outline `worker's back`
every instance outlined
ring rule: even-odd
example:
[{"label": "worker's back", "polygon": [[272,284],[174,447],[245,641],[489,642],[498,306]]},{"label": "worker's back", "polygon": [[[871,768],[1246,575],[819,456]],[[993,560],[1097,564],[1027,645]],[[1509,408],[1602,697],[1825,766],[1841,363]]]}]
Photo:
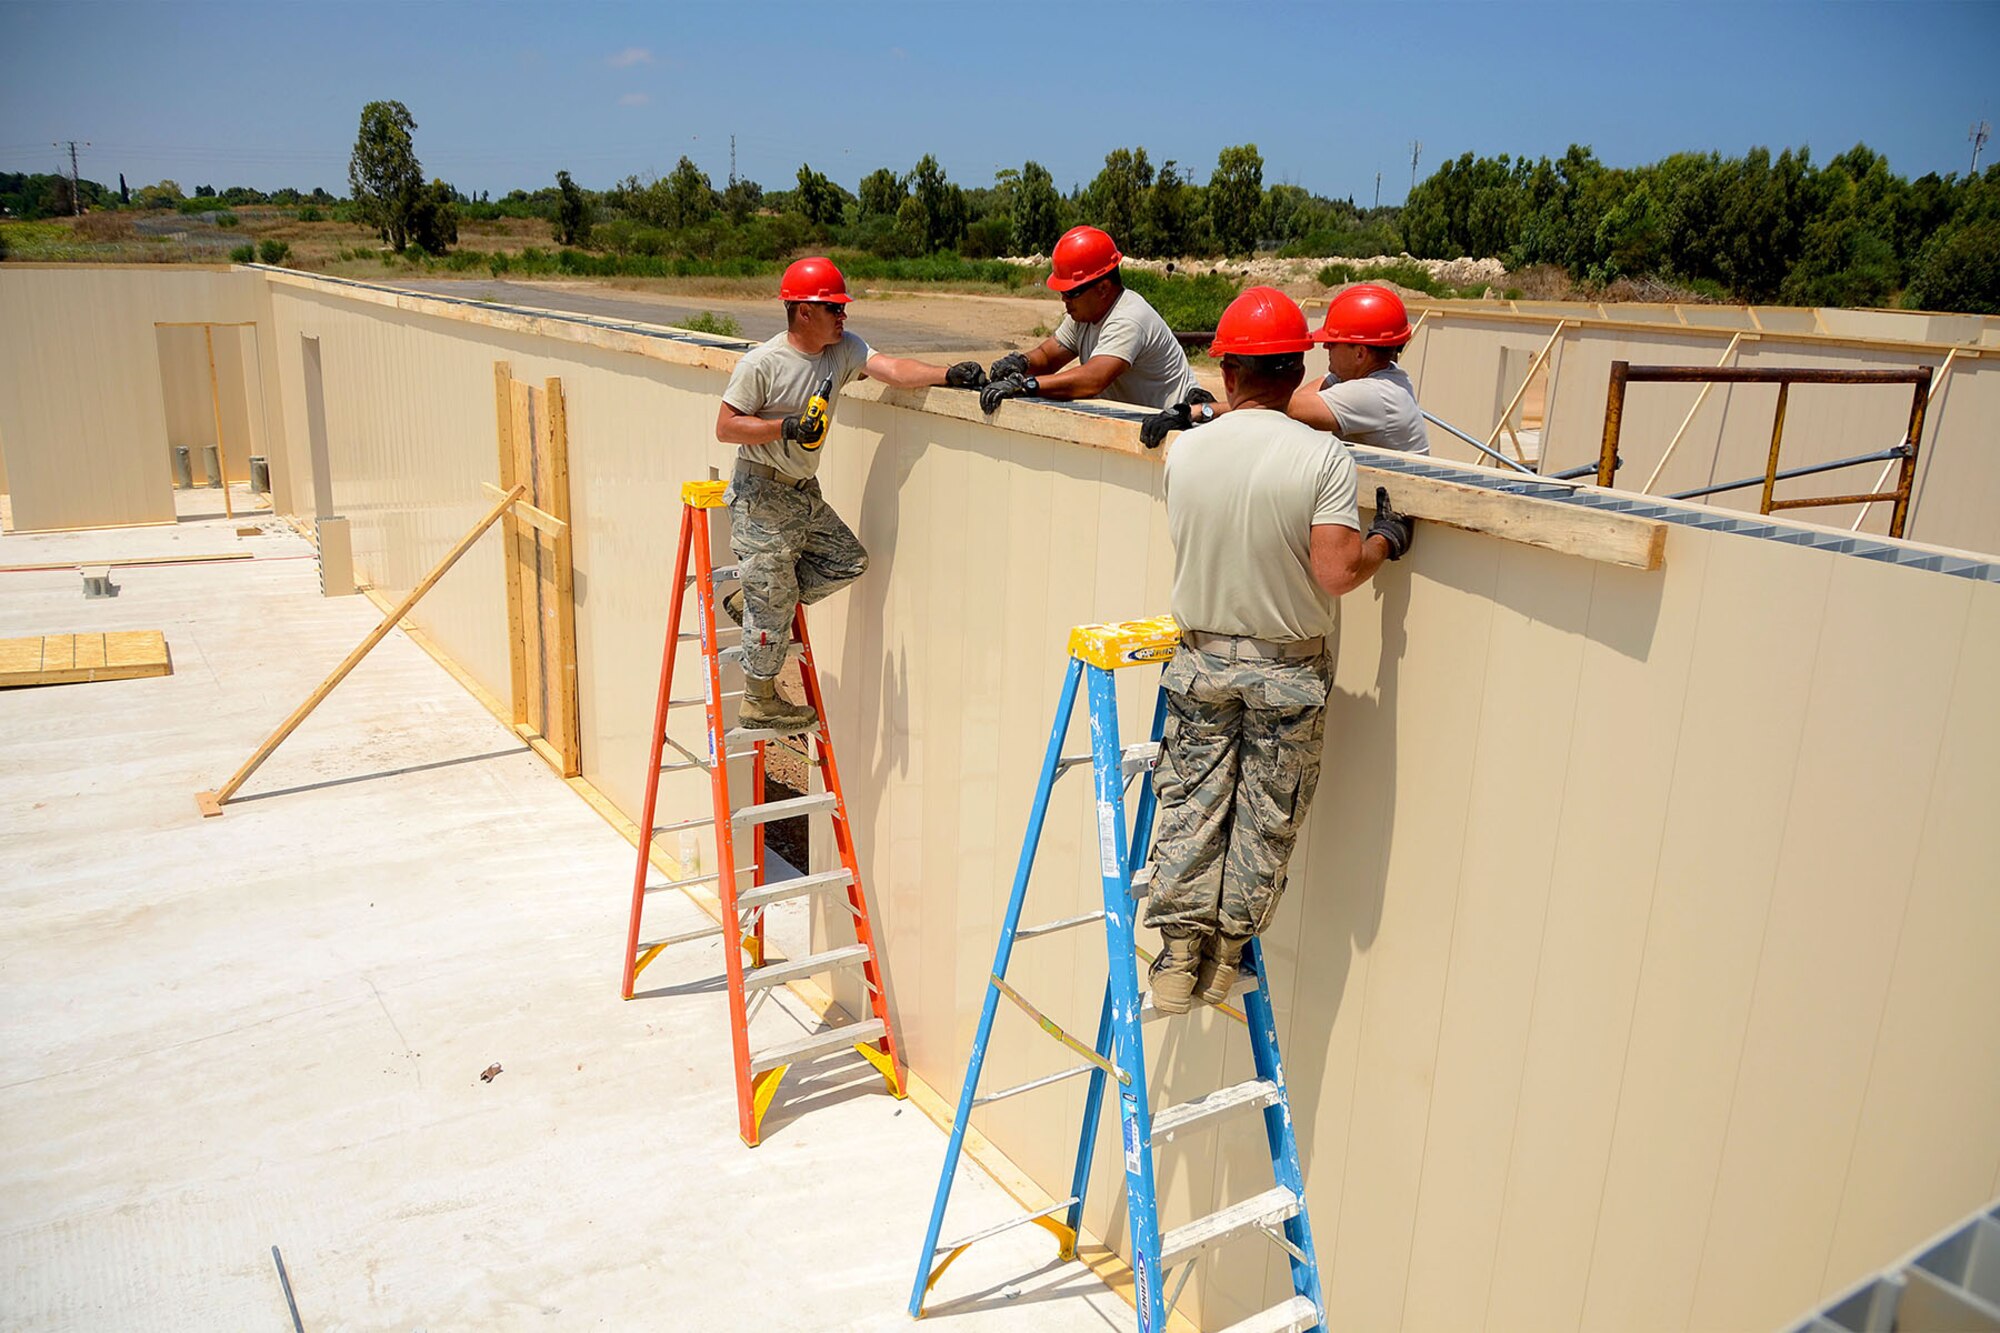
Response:
[{"label": "worker's back", "polygon": [[1267,409],[1243,409],[1178,438],[1166,465],[1166,497],[1176,565],[1171,607],[1181,628],[1288,642],[1330,633],[1332,600],[1312,576],[1309,532],[1316,523],[1357,526],[1354,465],[1344,446],[1330,436]]}]

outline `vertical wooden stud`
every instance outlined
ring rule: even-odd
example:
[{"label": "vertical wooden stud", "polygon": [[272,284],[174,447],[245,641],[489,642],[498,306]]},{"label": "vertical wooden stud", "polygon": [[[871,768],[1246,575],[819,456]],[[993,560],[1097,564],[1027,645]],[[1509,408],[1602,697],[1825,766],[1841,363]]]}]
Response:
[{"label": "vertical wooden stud", "polygon": [[[567,526],[559,536],[544,539],[546,546],[544,565],[544,615],[553,619],[552,656],[547,737],[562,758],[563,777],[581,774],[578,674],[573,587],[573,528]],[[560,378],[548,378],[544,398],[545,429],[537,465],[538,506],[568,526],[571,522],[567,444],[566,400]]]},{"label": "vertical wooden stud", "polygon": [[[518,526],[516,587],[522,610],[524,715],[516,720],[516,730],[524,735],[546,735],[545,703],[537,539],[534,529],[523,522]],[[534,390],[528,385],[518,381],[509,383],[515,477],[526,490],[529,503],[539,506],[540,497],[534,493],[535,469]]]},{"label": "vertical wooden stud", "polygon": [[230,498],[227,457],[222,416],[219,399],[219,385],[213,343],[213,327],[205,324],[203,328],[216,436],[219,479],[225,506],[225,516],[233,518],[233,506]]},{"label": "vertical wooden stud", "polygon": [[[503,520],[504,582],[507,600],[512,720],[517,727],[527,722],[527,702],[525,654],[526,638],[519,571],[524,524],[510,509]],[[525,480],[518,475],[512,427],[513,419],[511,367],[507,361],[494,362],[499,484],[504,491]]]}]

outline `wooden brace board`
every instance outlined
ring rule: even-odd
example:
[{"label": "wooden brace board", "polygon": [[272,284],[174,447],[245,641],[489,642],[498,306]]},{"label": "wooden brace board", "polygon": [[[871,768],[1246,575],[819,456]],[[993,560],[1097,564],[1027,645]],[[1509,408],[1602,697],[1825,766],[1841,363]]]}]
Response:
[{"label": "wooden brace board", "polygon": [[566,778],[581,773],[572,553],[569,513],[566,404],[560,379],[549,378],[541,388],[513,380],[509,363],[495,362],[495,397],[501,494],[519,484],[527,488],[525,503],[510,510],[502,522],[505,547],[513,721],[516,731]]},{"label": "wooden brace board", "polygon": [[0,688],[86,682],[171,675],[171,659],[162,631],[130,631],[23,638],[0,640]]}]

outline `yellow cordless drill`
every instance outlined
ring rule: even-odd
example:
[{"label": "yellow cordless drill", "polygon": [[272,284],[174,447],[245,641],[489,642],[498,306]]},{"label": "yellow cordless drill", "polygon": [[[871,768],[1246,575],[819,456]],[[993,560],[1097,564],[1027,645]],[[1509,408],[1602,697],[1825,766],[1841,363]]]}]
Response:
[{"label": "yellow cordless drill", "polygon": [[833,385],[832,377],[828,376],[822,382],[821,386],[809,399],[801,416],[800,445],[807,450],[817,450],[823,443],[828,425],[829,403]]}]

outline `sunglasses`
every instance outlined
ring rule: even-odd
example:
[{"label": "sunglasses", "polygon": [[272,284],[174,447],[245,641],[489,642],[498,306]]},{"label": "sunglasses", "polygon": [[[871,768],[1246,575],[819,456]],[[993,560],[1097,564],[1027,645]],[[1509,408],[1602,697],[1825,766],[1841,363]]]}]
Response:
[{"label": "sunglasses", "polygon": [[1082,298],[1103,283],[1105,278],[1101,277],[1085,283],[1061,293],[1062,300],[1067,302]]},{"label": "sunglasses", "polygon": [[835,303],[813,303],[815,307],[832,316],[845,317],[846,311],[843,305]]}]

